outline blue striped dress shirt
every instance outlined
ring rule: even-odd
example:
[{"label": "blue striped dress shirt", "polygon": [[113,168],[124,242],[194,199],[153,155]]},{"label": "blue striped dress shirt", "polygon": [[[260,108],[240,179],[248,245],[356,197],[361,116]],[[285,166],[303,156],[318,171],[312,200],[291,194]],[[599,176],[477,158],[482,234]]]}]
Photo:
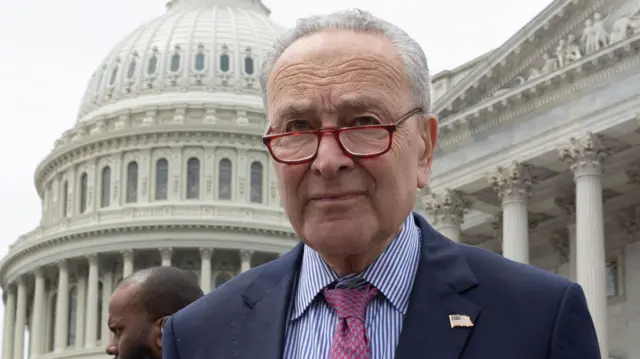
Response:
[{"label": "blue striped dress shirt", "polygon": [[420,251],[420,234],[411,213],[404,222],[402,230],[384,253],[361,274],[354,274],[339,278],[314,249],[305,246],[296,289],[286,330],[284,359],[328,359],[337,321],[337,314],[326,302],[323,295],[319,295],[323,289],[329,285],[356,287],[369,283],[376,287],[381,294],[372,300],[367,307],[365,324],[371,347],[371,359],[392,359],[398,343],[404,318],[408,307],[409,299],[419,261]]}]

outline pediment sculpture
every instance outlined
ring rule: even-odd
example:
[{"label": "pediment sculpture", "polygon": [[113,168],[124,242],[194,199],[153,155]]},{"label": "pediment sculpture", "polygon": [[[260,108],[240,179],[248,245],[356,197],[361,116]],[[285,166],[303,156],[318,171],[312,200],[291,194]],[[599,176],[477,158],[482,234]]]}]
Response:
[{"label": "pediment sculpture", "polygon": [[614,44],[636,36],[640,34],[640,3],[636,9],[623,14],[613,22],[609,32],[605,24],[610,15],[604,16],[597,12],[593,14],[592,18],[585,20],[584,27],[578,39],[575,34],[570,34],[564,39],[560,39],[555,48],[550,52],[546,52],[542,55],[541,64],[537,67],[528,69],[525,77],[518,77],[519,84],[513,87],[505,87],[497,91],[493,96],[503,94],[520,85],[544,75],[551,73],[570,64],[580,60],[584,57],[598,52]]}]

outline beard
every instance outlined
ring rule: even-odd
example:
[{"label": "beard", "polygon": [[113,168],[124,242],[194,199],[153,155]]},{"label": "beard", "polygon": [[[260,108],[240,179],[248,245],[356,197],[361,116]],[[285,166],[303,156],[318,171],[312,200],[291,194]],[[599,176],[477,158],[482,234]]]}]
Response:
[{"label": "beard", "polygon": [[163,359],[161,358],[156,358],[153,353],[150,347],[145,343],[139,343],[132,347],[125,353],[120,353],[118,359]]}]

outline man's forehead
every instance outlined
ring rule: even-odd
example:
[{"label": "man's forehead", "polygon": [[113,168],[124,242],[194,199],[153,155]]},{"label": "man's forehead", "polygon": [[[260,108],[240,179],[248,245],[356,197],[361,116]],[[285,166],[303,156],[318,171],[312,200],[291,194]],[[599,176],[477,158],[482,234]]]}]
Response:
[{"label": "man's forehead", "polygon": [[391,41],[381,35],[344,30],[326,30],[299,39],[292,44],[285,50],[276,63],[276,68],[280,65],[285,66],[301,62],[306,62],[311,61],[328,64],[331,60],[345,54],[359,54],[371,56],[378,56],[383,55],[392,61],[399,58]]},{"label": "man's forehead", "polygon": [[110,310],[112,309],[119,312],[125,310],[129,309],[136,304],[134,299],[138,290],[139,290],[139,285],[135,284],[129,284],[117,288],[112,295],[109,304]]}]

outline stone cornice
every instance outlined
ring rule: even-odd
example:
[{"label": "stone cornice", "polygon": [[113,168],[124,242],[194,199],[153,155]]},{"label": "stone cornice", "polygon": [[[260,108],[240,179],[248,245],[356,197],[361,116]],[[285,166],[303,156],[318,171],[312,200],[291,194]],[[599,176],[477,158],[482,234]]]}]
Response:
[{"label": "stone cornice", "polygon": [[[33,268],[92,253],[116,252],[133,249],[158,249],[159,241],[158,236],[165,237],[184,237],[171,243],[171,248],[198,248],[206,246],[216,248],[230,248],[264,250],[270,248],[279,253],[290,248],[297,242],[295,234],[292,230],[271,228],[261,223],[255,223],[253,227],[244,226],[240,227],[226,224],[218,224],[205,221],[183,224],[165,220],[151,220],[144,223],[137,223],[127,226],[103,226],[61,233],[56,236],[51,236],[18,248],[11,249],[9,253],[0,263],[0,280],[7,281],[19,274],[30,272]],[[289,248],[285,248],[281,245],[275,247],[269,244],[267,238],[291,241]],[[221,234],[240,236],[247,235],[246,240],[232,240],[221,238]],[[115,237],[120,237],[119,241],[111,239],[96,242],[95,238]],[[70,245],[78,248],[78,253],[72,252],[64,248]],[[30,257],[43,252],[48,253],[41,256],[39,261]],[[14,268],[17,263],[22,263],[30,268]]]},{"label": "stone cornice", "polygon": [[[539,182],[531,189],[530,196],[532,202],[539,198],[554,198],[558,196],[557,189],[572,183],[572,177],[569,166],[567,164],[567,171],[557,176]],[[452,188],[459,188],[474,181],[483,179],[482,170],[493,167],[493,166],[481,161],[474,161],[481,170],[476,170],[472,167],[467,174],[466,167],[464,173],[458,172],[457,177],[452,171],[451,176],[455,179],[439,178],[437,183],[432,183],[431,188],[435,191],[440,191],[451,186],[456,186]],[[623,171],[637,156],[639,148],[632,147],[624,151],[611,155],[604,164],[604,173],[617,173]],[[507,163],[514,160],[514,156],[525,162],[528,157],[518,157],[517,151],[505,153],[504,157],[508,157]],[[546,151],[552,152],[555,147],[546,143],[545,147]],[[530,152],[538,155],[542,153],[539,149],[532,148]],[[471,212],[468,216],[472,215],[484,218],[482,214]],[[465,218],[464,223],[472,223],[476,221]],[[502,161],[505,158],[496,158],[496,160]],[[492,161],[496,157],[495,155],[491,157]],[[570,146],[568,140],[565,145]],[[495,167],[500,166],[497,163]]]},{"label": "stone cornice", "polygon": [[258,151],[266,151],[261,141],[262,134],[261,130],[252,134],[244,132],[235,131],[231,128],[226,129],[220,126],[188,125],[166,125],[109,132],[103,134],[90,136],[57,148],[41,161],[36,169],[34,179],[38,193],[42,196],[43,183],[69,165],[79,164],[88,160],[135,149],[149,149],[179,144],[183,146],[203,146],[243,148]]},{"label": "stone cornice", "polygon": [[[493,77],[496,70],[503,66],[507,63],[509,56],[513,55],[518,56],[526,45],[534,44],[536,38],[542,37],[539,35],[548,33],[553,19],[565,16],[566,12],[572,8],[581,6],[584,1],[576,0],[571,1],[561,0],[556,0],[513,36],[503,45],[489,55],[486,61],[487,66],[479,66],[449,91],[439,99],[434,108],[434,112],[439,113],[445,110],[451,111],[454,102],[460,98],[464,98],[468,90],[474,88],[478,88],[480,79],[484,77]],[[598,0],[598,4],[603,3],[605,0]],[[579,24],[571,24],[575,27]]]},{"label": "stone cornice", "polygon": [[552,107],[558,102],[580,91],[603,82],[619,73],[640,67],[640,56],[632,56],[638,54],[640,47],[640,33],[632,38],[622,41],[555,71],[528,81],[497,96],[493,97],[452,116],[442,119],[440,126],[442,134],[439,144],[440,149],[449,150],[464,146],[466,140],[478,133],[484,132],[510,121],[521,119],[528,114],[545,107]]}]

